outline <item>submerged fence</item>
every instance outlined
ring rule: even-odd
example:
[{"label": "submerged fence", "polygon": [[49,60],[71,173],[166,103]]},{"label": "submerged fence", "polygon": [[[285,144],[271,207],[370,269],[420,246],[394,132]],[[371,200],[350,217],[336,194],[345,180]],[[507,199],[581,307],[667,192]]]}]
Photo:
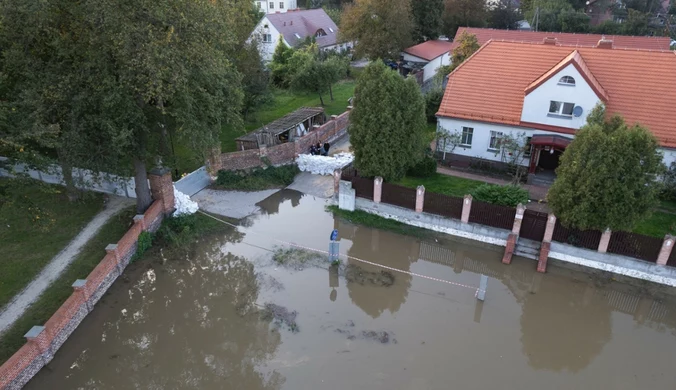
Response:
[{"label": "submerged fence", "polygon": [[[467,202],[462,198],[436,193],[422,191],[389,183],[381,183],[380,188],[376,190],[377,184],[374,180],[358,176],[358,171],[349,165],[341,173],[341,180],[350,181],[357,197],[384,203],[400,207],[454,219],[463,219],[463,215],[467,214],[463,222],[474,223],[511,231],[516,226],[519,237],[543,242],[548,221],[549,214],[526,209],[519,217],[522,218],[520,226],[514,224],[517,217],[517,209],[474,200]],[[597,230],[580,230],[564,226],[560,221],[556,220],[550,240],[585,249],[622,255],[653,263],[657,262],[665,239],[626,232],[612,232],[603,240],[604,233]],[[671,251],[665,265],[676,268],[676,251]]]}]

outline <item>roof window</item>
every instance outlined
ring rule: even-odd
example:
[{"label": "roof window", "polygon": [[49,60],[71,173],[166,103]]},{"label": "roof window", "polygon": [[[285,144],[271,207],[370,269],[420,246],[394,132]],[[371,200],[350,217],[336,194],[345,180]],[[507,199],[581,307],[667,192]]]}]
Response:
[{"label": "roof window", "polygon": [[333,33],[334,33],[334,31],[330,26],[329,28],[330,32]]},{"label": "roof window", "polygon": [[298,33],[294,33],[294,34],[297,39],[301,39],[301,37]]},{"label": "roof window", "polygon": [[325,31],[322,29],[318,29],[316,33],[315,32],[315,37],[320,37],[325,36],[327,35]]},{"label": "roof window", "polygon": [[562,76],[557,84],[562,85],[575,86],[576,83],[574,78],[570,76]]}]

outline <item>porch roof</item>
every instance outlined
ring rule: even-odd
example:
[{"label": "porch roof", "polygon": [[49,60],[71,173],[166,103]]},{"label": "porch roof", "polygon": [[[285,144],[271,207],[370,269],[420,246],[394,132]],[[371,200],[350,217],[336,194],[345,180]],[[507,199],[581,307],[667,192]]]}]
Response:
[{"label": "porch roof", "polygon": [[532,136],[531,141],[531,145],[544,146],[554,146],[558,147],[565,148],[571,143],[572,139],[565,137],[557,135],[541,134],[537,134]]}]

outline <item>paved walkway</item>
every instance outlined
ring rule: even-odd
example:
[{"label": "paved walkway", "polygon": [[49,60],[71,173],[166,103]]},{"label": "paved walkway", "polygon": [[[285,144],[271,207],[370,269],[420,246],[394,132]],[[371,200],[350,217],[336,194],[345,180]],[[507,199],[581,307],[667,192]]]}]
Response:
[{"label": "paved walkway", "polygon": [[[437,172],[444,175],[457,177],[479,181],[492,184],[502,185],[509,184],[510,181],[468,172],[451,169],[446,167],[438,166]],[[531,201],[527,206],[527,208],[535,211],[548,212],[550,211],[545,202],[546,197],[549,187],[532,185],[523,185],[523,187],[529,191]]]},{"label": "paved walkway", "polygon": [[51,260],[32,282],[31,282],[0,311],[0,334],[4,333],[17,319],[21,317],[27,308],[38,299],[41,294],[49,287],[74,260],[87,242],[91,239],[110,218],[125,208],[134,204],[134,199],[115,196],[110,196],[105,208],[94,217],[72,241]]}]

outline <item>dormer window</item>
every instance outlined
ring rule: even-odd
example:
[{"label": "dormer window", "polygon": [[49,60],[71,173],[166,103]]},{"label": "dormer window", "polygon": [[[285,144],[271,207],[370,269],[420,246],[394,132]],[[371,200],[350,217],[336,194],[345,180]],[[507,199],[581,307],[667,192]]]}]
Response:
[{"label": "dormer window", "polygon": [[327,35],[325,31],[323,29],[319,29],[315,34],[316,39],[318,37],[326,36]]},{"label": "dormer window", "polygon": [[559,85],[574,86],[575,86],[576,83],[574,78],[570,76],[564,76],[562,77],[561,77],[558,83]]}]

